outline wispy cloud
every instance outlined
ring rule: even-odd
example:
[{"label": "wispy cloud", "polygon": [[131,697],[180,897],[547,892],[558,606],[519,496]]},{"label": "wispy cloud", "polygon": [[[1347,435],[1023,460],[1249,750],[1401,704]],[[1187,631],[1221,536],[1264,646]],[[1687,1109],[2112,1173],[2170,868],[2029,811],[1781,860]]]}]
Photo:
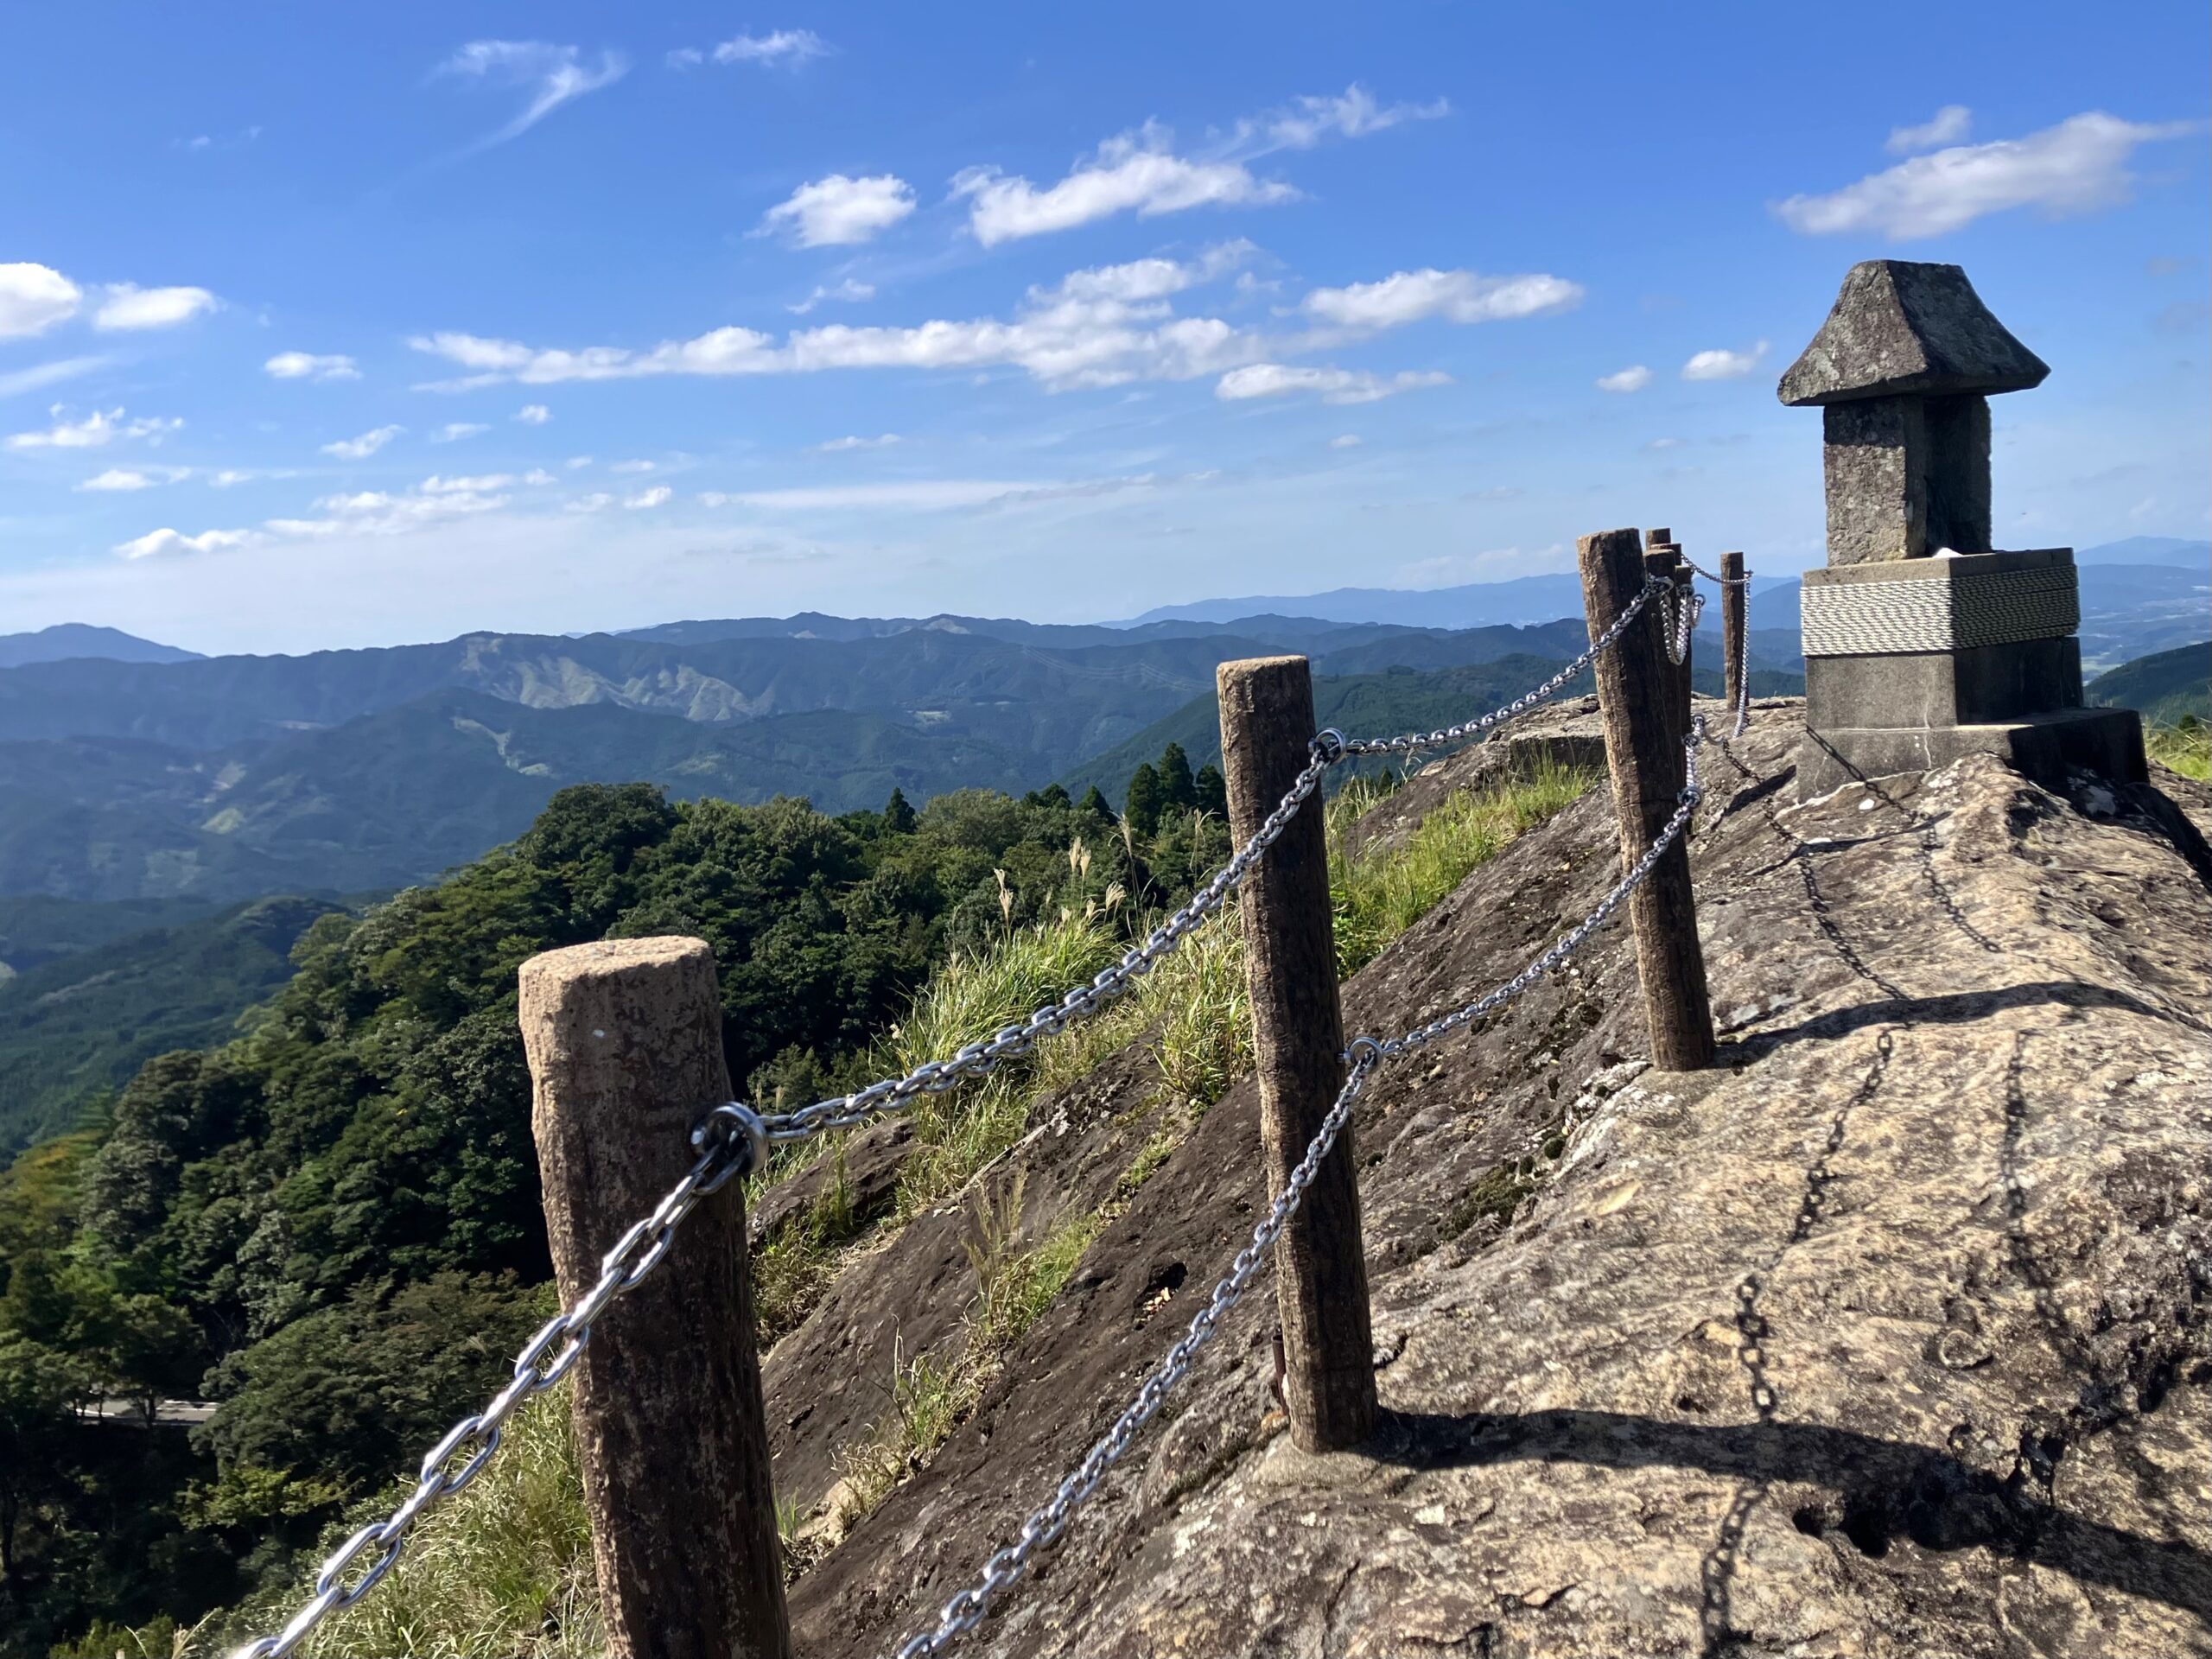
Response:
[{"label": "wispy cloud", "polygon": [[1448,101],[1440,98],[1427,103],[1401,103],[1383,106],[1363,86],[1355,82],[1338,96],[1301,96],[1283,108],[1237,123],[1228,148],[1248,157],[1276,150],[1310,149],[1331,137],[1357,138],[1408,122],[1440,118],[1451,113]]},{"label": "wispy cloud", "polygon": [[1879,233],[1894,241],[1925,238],[1956,230],[1986,214],[2032,207],[2054,218],[2082,215],[2127,201],[2135,182],[2126,164],[2143,143],[2184,136],[2200,129],[2193,123],[2138,124],[2093,111],[2020,139],[1952,147],[1915,157],[1831,194],[1794,195],[1777,205],[1775,212],[1789,227],[1805,234]]},{"label": "wispy cloud", "polygon": [[487,424],[479,423],[454,422],[442,426],[429,434],[429,441],[435,443],[446,443],[464,440],[482,435],[491,429]]},{"label": "wispy cloud", "polygon": [[513,417],[516,421],[528,425],[541,426],[549,423],[552,417],[549,407],[542,404],[531,404],[522,407]]},{"label": "wispy cloud", "polygon": [[487,40],[467,43],[433,73],[523,89],[527,96],[522,110],[505,124],[477,142],[471,149],[481,150],[512,140],[567,103],[615,82],[627,72],[629,62],[619,51],[602,51],[595,60],[587,61],[578,47],[542,41]]},{"label": "wispy cloud", "polygon": [[1468,270],[1425,270],[1397,272],[1377,282],[1311,291],[1301,302],[1301,309],[1325,322],[1362,331],[1394,327],[1438,316],[1460,324],[1522,318],[1568,308],[1579,303],[1586,292],[1580,283],[1542,273],[1490,277]]},{"label": "wispy cloud", "polygon": [[1195,160],[1173,153],[1172,132],[1155,123],[1107,140],[1058,182],[1041,189],[1026,177],[1004,175],[993,167],[968,168],[954,178],[953,192],[969,201],[969,231],[983,246],[1071,228],[1127,212],[1147,218],[1208,206],[1274,204],[1295,200],[1298,193],[1288,184],[1256,178],[1243,162],[1231,159]]},{"label": "wispy cloud", "polygon": [[219,302],[213,293],[203,288],[182,285],[143,289],[128,283],[111,285],[93,319],[93,327],[102,331],[141,331],[176,326],[215,309]]},{"label": "wispy cloud", "polygon": [[903,441],[899,434],[885,433],[874,437],[854,435],[843,436],[814,446],[821,453],[837,453],[887,448],[898,444]]},{"label": "wispy cloud", "polygon": [[113,359],[103,355],[86,355],[54,360],[0,375],[0,398],[39,390],[89,373],[105,365]]},{"label": "wispy cloud", "polygon": [[124,409],[94,410],[79,420],[71,421],[67,416],[64,405],[55,404],[48,411],[54,423],[47,430],[17,433],[5,439],[6,448],[16,450],[76,449],[104,447],[115,440],[146,439],[157,444],[164,435],[181,429],[184,422],[174,417],[126,418]]},{"label": "wispy cloud", "polygon": [[1352,404],[1375,402],[1404,391],[1452,384],[1452,376],[1440,372],[1408,372],[1389,376],[1331,367],[1296,366],[1265,362],[1239,368],[1224,374],[1216,386],[1216,396],[1225,402],[1311,392],[1332,404]]},{"label": "wispy cloud", "polygon": [[665,485],[652,486],[625,498],[622,504],[626,509],[642,510],[656,508],[664,505],[672,499],[673,490]]},{"label": "wispy cloud", "polygon": [[0,339],[35,336],[74,315],[82,302],[82,289],[60,272],[43,264],[22,262],[0,264]]},{"label": "wispy cloud", "polygon": [[1749,353],[1719,348],[1700,351],[1688,359],[1681,372],[1681,378],[1691,382],[1741,378],[1752,372],[1764,359],[1770,343],[1762,339]]},{"label": "wispy cloud", "polygon": [[786,200],[768,210],[755,234],[785,233],[798,246],[849,245],[866,242],[911,214],[917,207],[912,189],[906,181],[892,175],[857,177],[837,174],[799,186]]},{"label": "wispy cloud", "polygon": [[377,428],[350,440],[337,441],[321,446],[322,453],[341,460],[355,461],[365,459],[377,454],[405,429],[396,424]]},{"label": "wispy cloud", "polygon": [[188,536],[166,526],[118,545],[111,550],[129,561],[190,553],[206,553],[248,545],[254,538],[254,533],[247,530],[211,530]]},{"label": "wispy cloud", "polygon": [[273,378],[287,380],[302,379],[316,381],[353,380],[360,378],[359,368],[352,356],[341,354],[315,354],[297,351],[285,351],[270,358],[264,365],[264,372]]},{"label": "wispy cloud", "polygon": [[849,277],[836,283],[816,286],[805,299],[785,308],[795,315],[807,315],[822,303],[832,302],[857,303],[874,299],[876,290],[872,284]]},{"label": "wispy cloud", "polygon": [[163,485],[181,482],[193,474],[189,467],[174,467],[145,469],[109,468],[73,486],[79,493],[131,493]]},{"label": "wispy cloud", "polygon": [[775,30],[760,35],[741,34],[704,51],[693,48],[679,48],[669,54],[669,63],[677,67],[694,67],[709,59],[717,64],[753,63],[772,67],[795,67],[810,60],[831,54],[835,48],[810,29]]},{"label": "wispy cloud", "polygon": [[1884,146],[1890,154],[1902,156],[1957,143],[1967,137],[1971,127],[1971,111],[1960,104],[1942,106],[1928,123],[1893,128]]},{"label": "wispy cloud", "polygon": [[1599,378],[1594,383],[1598,389],[1607,392],[1619,394],[1634,393],[1645,388],[1653,378],[1649,367],[1639,364]]}]

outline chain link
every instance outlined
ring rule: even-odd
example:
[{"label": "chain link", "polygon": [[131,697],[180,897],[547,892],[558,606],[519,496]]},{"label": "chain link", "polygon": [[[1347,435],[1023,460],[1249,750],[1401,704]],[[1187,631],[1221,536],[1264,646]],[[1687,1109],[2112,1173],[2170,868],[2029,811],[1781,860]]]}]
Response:
[{"label": "chain link", "polygon": [[[1726,741],[1739,740],[1747,729],[1750,703],[1747,639],[1745,645],[1745,660],[1741,668],[1734,724]],[[1741,576],[1732,578],[1707,570],[1694,562],[1683,557],[1681,563],[1694,573],[1722,587],[1740,586],[1747,588],[1755,573],[1746,569]],[[1697,604],[1701,613],[1703,601],[1701,594]],[[1674,660],[1681,661],[1678,655]]]},{"label": "chain link", "polygon": [[1682,564],[1697,574],[1721,586],[1747,586],[1755,573],[1746,570],[1743,575],[1733,578],[1713,573],[1684,556],[1680,560]]},{"label": "chain link", "polygon": [[[511,1382],[479,1412],[461,1419],[422,1460],[416,1486],[388,1517],[362,1527],[320,1565],[312,1595],[274,1636],[256,1639],[233,1650],[229,1659],[284,1659],[329,1615],[353,1605],[379,1583],[398,1560],[414,1522],[435,1505],[471,1484],[499,1450],[505,1422],[523,1403],[556,1386],[573,1368],[590,1338],[593,1324],[612,1302],[639,1284],[665,1257],[677,1228],[703,1198],[765,1159],[766,1141],[760,1118],[743,1106],[728,1103],[710,1111],[691,1132],[698,1158],[648,1216],[633,1226],[602,1258],[601,1276],[589,1291],[541,1328],[517,1354]],[[348,1575],[373,1551],[376,1558],[349,1583]]]},{"label": "chain link", "polygon": [[1291,1218],[1343,1129],[1371,1072],[1382,1065],[1503,1007],[1566,961],[1644,880],[1694,816],[1702,795],[1697,755],[1706,731],[1700,716],[1685,741],[1686,781],[1673,812],[1649,845],[1587,917],[1508,982],[1449,1014],[1395,1039],[1355,1038],[1341,1056],[1349,1071],[1335,1102],[1269,1210],[1182,1338],[1153,1371],[1110,1428],[1062,1480],[1051,1500],[1026,1518],[1016,1541],[991,1554],[976,1580],[942,1605],[935,1625],[914,1636],[896,1651],[896,1659],[926,1659],[944,1650],[988,1616],[994,1599],[1024,1578],[1035,1554],[1053,1546],[1111,1468],[1120,1461],[1258,1274],[1270,1248]]},{"label": "chain link", "polygon": [[1319,741],[1333,738],[1340,755],[1408,753],[1447,747],[1510,720],[1556,695],[1605,649],[1613,644],[1655,596],[1671,592],[1674,584],[1647,574],[1646,582],[1616,619],[1578,657],[1532,690],[1488,714],[1462,724],[1425,733],[1411,733],[1391,738],[1345,739],[1333,731],[1322,733]]}]

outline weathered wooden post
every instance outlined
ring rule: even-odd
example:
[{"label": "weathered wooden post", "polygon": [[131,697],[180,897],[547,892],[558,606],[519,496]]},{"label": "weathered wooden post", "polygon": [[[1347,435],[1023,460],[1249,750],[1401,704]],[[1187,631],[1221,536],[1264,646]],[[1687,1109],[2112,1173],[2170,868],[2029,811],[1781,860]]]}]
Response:
[{"label": "weathered wooden post", "polygon": [[[1344,1079],[1343,1035],[1330,898],[1323,803],[1316,791],[1246,881],[1242,910],[1262,1105],[1263,1160],[1269,1193],[1280,1192],[1332,1106]],[[1372,1339],[1360,1208],[1351,1126],[1346,1125],[1275,1246],[1278,1308],[1283,1338],[1287,1410],[1294,1442],[1306,1451],[1340,1449],[1363,1443],[1372,1432],[1376,1410]],[[1217,669],[1224,765],[1231,832],[1240,844],[1258,830],[1307,763],[1315,721],[1309,664],[1301,656],[1226,662]]]},{"label": "weathered wooden post", "polygon": [[[1686,773],[1682,740],[1688,729],[1687,678],[1677,674],[1666,652],[1662,613],[1656,601],[1593,664],[1624,863],[1640,857],[1675,810]],[[1716,1054],[1710,1007],[1685,837],[1677,837],[1629,902],[1643,995],[1656,1065],[1664,1071],[1691,1071],[1709,1065]],[[1635,530],[1626,528],[1582,537],[1578,550],[1588,624],[1593,636],[1611,625],[1643,587],[1647,571]]]},{"label": "weathered wooden post", "polygon": [[[741,1190],[734,1181],[690,1214],[658,1270],[602,1314],[575,1370],[575,1433],[609,1654],[619,1659],[791,1659],[779,1530],[772,1494]],[[715,965],[709,945],[695,938],[647,938],[582,945],[537,955],[520,968],[520,1021],[533,1083],[533,1120],[551,1249],[563,1303],[572,1303],[600,1279],[602,1254],[658,1204],[696,1160],[687,1133],[702,1111],[732,1097],[721,1045]]]},{"label": "weathered wooden post", "polygon": [[[1690,728],[1693,651],[1686,645],[1681,663],[1676,664],[1663,647],[1666,633],[1662,613],[1656,604],[1650,607],[1655,617],[1662,618],[1657,636],[1663,642],[1659,661],[1664,674],[1663,713],[1674,741],[1669,750],[1676,791],[1687,777],[1680,745]],[[1642,563],[1646,575],[1675,584],[1678,602],[1688,600],[1691,574],[1682,563],[1680,545],[1667,539],[1667,531],[1649,531]]]},{"label": "weathered wooden post", "polygon": [[1725,676],[1724,698],[1732,709],[1741,701],[1746,672],[1747,629],[1747,588],[1745,581],[1745,555],[1740,551],[1723,552],[1720,563]]}]

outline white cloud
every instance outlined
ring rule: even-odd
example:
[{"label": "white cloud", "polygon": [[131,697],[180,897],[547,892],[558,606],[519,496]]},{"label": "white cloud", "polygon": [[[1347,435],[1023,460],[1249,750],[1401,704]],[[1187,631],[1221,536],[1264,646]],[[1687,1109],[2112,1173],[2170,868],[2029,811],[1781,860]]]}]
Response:
[{"label": "white cloud", "polygon": [[1125,212],[1149,217],[1208,206],[1266,205],[1294,200],[1298,193],[1285,182],[1258,180],[1242,162],[1228,159],[1195,160],[1173,154],[1168,130],[1149,123],[1140,130],[1107,140],[1058,182],[1040,190],[1025,177],[1007,175],[992,168],[966,168],[953,180],[954,194],[969,199],[969,229],[982,245],[1065,230]]},{"label": "white cloud", "polygon": [[73,486],[79,493],[128,493],[181,481],[193,474],[191,467],[174,467],[145,469],[109,468]]},{"label": "white cloud", "polygon": [[1740,378],[1754,372],[1764,358],[1770,344],[1762,339],[1749,353],[1715,348],[1695,353],[1685,364],[1680,374],[1684,380],[1697,381]]},{"label": "white cloud", "polygon": [[113,551],[129,561],[186,553],[207,553],[247,545],[256,538],[253,531],[244,530],[209,530],[190,537],[166,526],[113,547]]},{"label": "white cloud", "polygon": [[305,379],[318,381],[353,380],[361,378],[354,359],[345,354],[316,354],[296,351],[285,351],[269,359],[264,365],[264,372],[272,378],[283,380]]},{"label": "white cloud", "polygon": [[213,487],[226,489],[269,475],[247,470],[226,468],[219,470],[209,475],[207,481]]},{"label": "white cloud", "polygon": [[627,72],[628,60],[618,52],[603,51],[594,63],[584,62],[578,47],[540,41],[480,41],[466,44],[434,73],[524,88],[529,99],[520,111],[504,126],[479,141],[473,148],[486,149],[514,138],[568,102],[612,84]]},{"label": "white cloud", "polygon": [[795,315],[806,315],[825,302],[859,302],[873,299],[876,291],[873,285],[848,277],[835,284],[816,286],[804,300],[786,308]]},{"label": "white cloud", "polygon": [[314,502],[314,508],[326,516],[316,518],[274,518],[264,522],[264,530],[277,537],[289,539],[322,539],[347,535],[387,536],[405,534],[456,518],[493,511],[506,505],[507,497],[463,489],[454,489],[435,493],[399,493],[370,491],[327,496]]},{"label": "white cloud", "polygon": [[1612,393],[1631,393],[1643,390],[1649,384],[1653,377],[1649,367],[1639,364],[1599,378],[1595,383],[1598,389]]},{"label": "white cloud", "polygon": [[1660,436],[1648,441],[1642,448],[1648,452],[1660,453],[1682,447],[1686,441],[1676,436]]},{"label": "white cloud", "polygon": [[522,483],[535,486],[544,486],[552,485],[559,481],[555,474],[543,468],[533,468],[523,475]]},{"label": "white cloud", "polygon": [[145,417],[126,420],[123,408],[105,411],[96,410],[80,420],[71,422],[64,415],[65,405],[54,404],[48,410],[54,423],[46,431],[17,433],[6,439],[6,448],[17,450],[45,448],[72,449],[103,447],[113,440],[145,438],[158,444],[162,437],[181,428],[181,419],[164,417]]},{"label": "white cloud", "polygon": [[0,338],[35,336],[75,315],[82,301],[82,291],[76,284],[50,267],[33,263],[0,264]]},{"label": "white cloud", "polygon": [[573,499],[564,504],[564,510],[579,512],[595,512],[613,505],[615,499],[613,495],[603,493],[596,493]]},{"label": "white cloud", "polygon": [[717,64],[754,62],[772,65],[782,63],[794,67],[809,60],[830,54],[833,48],[812,30],[804,29],[779,30],[762,35],[740,35],[715,47],[710,54]]},{"label": "white cloud", "polygon": [[1971,111],[1963,105],[1948,105],[1939,109],[1930,121],[1923,124],[1893,128],[1884,146],[1891,155],[1905,156],[1957,143],[1967,137],[1971,128]]},{"label": "white cloud", "polygon": [[627,509],[652,509],[665,505],[672,497],[673,493],[671,487],[664,485],[652,486],[626,498],[621,505]]},{"label": "white cloud", "polygon": [[1880,233],[1894,242],[1931,237],[1957,229],[1986,214],[2031,206],[2054,218],[2085,213],[2126,201],[2133,181],[2125,165],[2139,144],[2194,132],[2195,123],[2143,124],[2092,111],[2021,139],[1953,147],[1916,157],[1828,194],[1796,194],[1774,209],[1787,226],[1804,234]]},{"label": "white cloud", "polygon": [[143,289],[127,283],[110,286],[106,297],[93,318],[93,327],[104,331],[137,331],[176,326],[217,308],[216,296],[203,288],[185,285]]},{"label": "white cloud", "polygon": [[435,443],[443,443],[463,440],[480,435],[491,429],[488,425],[478,423],[456,422],[445,424],[429,434],[429,441]]},{"label": "white cloud", "polygon": [[321,452],[339,459],[353,461],[365,459],[375,454],[405,429],[399,425],[388,425],[375,429],[351,440],[339,441],[321,445]]},{"label": "white cloud", "polygon": [[549,407],[541,404],[532,404],[523,406],[513,417],[518,422],[535,426],[541,426],[550,422],[552,417]]},{"label": "white cloud", "polygon": [[1440,98],[1429,103],[1380,105],[1367,90],[1355,82],[1340,96],[1301,96],[1286,108],[1238,124],[1232,147],[1247,155],[1290,149],[1306,149],[1330,137],[1357,138],[1409,121],[1440,118],[1451,112],[1447,100]]},{"label": "white cloud", "polygon": [[410,345],[474,372],[428,385],[456,391],[510,380],[535,385],[669,375],[739,376],[893,368],[936,371],[1019,367],[1051,390],[1198,378],[1320,349],[1429,315],[1470,322],[1529,315],[1571,304],[1581,296],[1579,285],[1544,275],[1489,277],[1466,271],[1401,272],[1382,282],[1309,295],[1308,308],[1337,326],[1278,340],[1211,316],[1177,316],[1171,302],[1176,293],[1219,277],[1253,251],[1249,244],[1235,241],[1185,261],[1151,258],[1072,272],[1057,284],[1029,289],[1011,319],[936,320],[909,327],[825,326],[791,331],[782,340],[734,325],[643,350],[611,346],[552,350],[454,332],[416,337]]},{"label": "white cloud", "polygon": [[897,444],[903,441],[899,434],[886,433],[874,437],[854,435],[842,436],[815,446],[822,453],[835,453],[885,448]]},{"label": "white cloud", "polygon": [[1363,441],[1357,434],[1343,434],[1330,440],[1329,447],[1334,449],[1347,449],[1360,447]]},{"label": "white cloud", "polygon": [[788,199],[765,213],[757,235],[783,231],[800,247],[848,245],[866,242],[914,212],[916,202],[911,186],[893,175],[855,177],[837,174],[799,186]]},{"label": "white cloud", "polygon": [[1224,375],[1215,389],[1219,399],[1233,401],[1306,392],[1315,392],[1332,405],[1371,403],[1403,391],[1451,384],[1452,377],[1440,372],[1405,372],[1391,377],[1341,369],[1262,363],[1237,368]]},{"label": "white cloud", "polygon": [[568,458],[563,464],[568,470],[576,470],[587,467],[593,464],[593,457],[589,455],[577,455]]},{"label": "white cloud", "polygon": [[42,389],[105,366],[111,359],[105,356],[90,355],[54,360],[0,375],[0,398]]},{"label": "white cloud", "polygon": [[434,475],[423,480],[417,487],[423,495],[465,493],[491,493],[511,487],[517,480],[511,474],[449,477]]},{"label": "white cloud", "polygon": [[1376,282],[1311,291],[1300,303],[1307,313],[1326,322],[1357,330],[1387,329],[1438,315],[1462,324],[1522,318],[1572,308],[1584,296],[1584,289],[1573,282],[1541,273],[1491,277],[1466,270],[1440,270],[1431,268],[1397,273]]},{"label": "white cloud", "polygon": [[609,470],[618,474],[649,474],[656,471],[658,464],[650,460],[634,459],[611,463]]}]

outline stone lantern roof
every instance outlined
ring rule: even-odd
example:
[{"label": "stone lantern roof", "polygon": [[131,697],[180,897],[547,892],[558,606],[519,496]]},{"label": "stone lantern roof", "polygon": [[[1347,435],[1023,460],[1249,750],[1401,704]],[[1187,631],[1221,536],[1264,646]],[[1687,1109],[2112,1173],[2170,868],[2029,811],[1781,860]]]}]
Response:
[{"label": "stone lantern roof", "polygon": [[1991,315],[1958,265],[1876,259],[1853,266],[1826,323],[1779,383],[1778,397],[1787,406],[1827,405],[1875,397],[1999,393],[2034,388],[2046,378],[2050,368]]}]

